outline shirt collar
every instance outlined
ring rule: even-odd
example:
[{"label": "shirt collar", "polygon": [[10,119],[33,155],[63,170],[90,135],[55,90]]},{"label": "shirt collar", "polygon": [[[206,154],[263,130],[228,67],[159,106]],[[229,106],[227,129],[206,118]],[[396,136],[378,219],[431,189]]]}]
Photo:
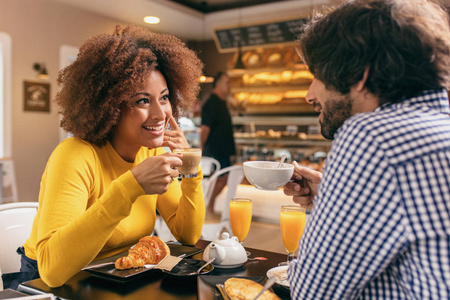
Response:
[{"label": "shirt collar", "polygon": [[438,89],[434,90],[429,90],[425,91],[417,96],[397,103],[387,103],[375,109],[374,111],[379,111],[384,109],[388,107],[392,107],[394,108],[399,107],[403,107],[407,106],[415,108],[423,107],[425,106],[444,114],[450,114],[449,102],[448,95],[445,89]]}]

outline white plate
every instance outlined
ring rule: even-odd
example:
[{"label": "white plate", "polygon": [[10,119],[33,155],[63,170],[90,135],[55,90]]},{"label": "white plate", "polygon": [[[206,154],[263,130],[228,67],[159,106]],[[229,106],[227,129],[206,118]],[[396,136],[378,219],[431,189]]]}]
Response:
[{"label": "white plate", "polygon": [[[266,274],[268,278],[274,277],[278,278],[276,280],[276,283],[280,285],[289,289],[290,287],[289,280],[288,282],[287,276],[287,272],[288,266],[278,266],[280,267],[275,267],[271,269],[268,270]],[[286,279],[282,280],[280,279],[285,276],[286,276]]]}]

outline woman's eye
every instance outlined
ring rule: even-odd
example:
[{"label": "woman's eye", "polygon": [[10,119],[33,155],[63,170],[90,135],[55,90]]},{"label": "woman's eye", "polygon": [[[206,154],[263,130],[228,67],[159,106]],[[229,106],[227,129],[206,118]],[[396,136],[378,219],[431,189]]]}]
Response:
[{"label": "woman's eye", "polygon": [[169,95],[164,95],[161,97],[161,101],[164,102],[169,102],[170,100]]},{"label": "woman's eye", "polygon": [[137,100],[136,103],[139,104],[145,104],[149,103],[149,99],[145,98],[144,98]]}]

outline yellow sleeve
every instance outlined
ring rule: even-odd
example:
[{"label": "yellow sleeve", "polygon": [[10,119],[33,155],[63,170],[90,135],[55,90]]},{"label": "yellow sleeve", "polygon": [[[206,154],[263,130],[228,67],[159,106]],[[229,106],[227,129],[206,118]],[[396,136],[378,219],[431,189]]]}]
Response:
[{"label": "yellow sleeve", "polygon": [[176,239],[183,244],[188,245],[194,245],[200,238],[205,217],[205,206],[202,185],[203,173],[199,165],[199,172],[197,177],[191,178],[183,178],[181,183],[176,179],[170,186],[168,191],[164,194],[158,197],[157,206],[158,211],[166,223],[171,232]]},{"label": "yellow sleeve", "polygon": [[98,161],[92,148],[87,146],[77,147],[72,143],[62,143],[54,152],[49,160],[41,185],[38,229],[36,251],[39,273],[44,282],[51,287],[60,286],[96,257],[108,239],[119,222],[129,214],[133,203],[137,197],[144,194],[144,190],[137,182],[130,171],[126,172],[113,181],[100,197],[92,192],[96,181],[95,177],[99,170]]}]

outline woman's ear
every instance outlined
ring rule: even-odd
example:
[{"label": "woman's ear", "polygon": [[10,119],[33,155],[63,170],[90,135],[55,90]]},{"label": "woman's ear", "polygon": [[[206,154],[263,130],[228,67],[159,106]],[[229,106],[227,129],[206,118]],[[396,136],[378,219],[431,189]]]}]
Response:
[{"label": "woman's ear", "polygon": [[368,77],[370,68],[368,67],[366,67],[364,71],[362,79],[355,84],[354,87],[356,91],[361,92],[365,87],[366,82]]}]

